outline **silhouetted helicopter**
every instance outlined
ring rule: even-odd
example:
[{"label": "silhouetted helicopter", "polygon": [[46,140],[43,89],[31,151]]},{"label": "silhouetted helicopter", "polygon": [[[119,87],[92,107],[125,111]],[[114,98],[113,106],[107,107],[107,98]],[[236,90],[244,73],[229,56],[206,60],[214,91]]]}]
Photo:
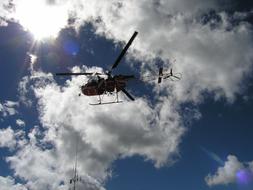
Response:
[{"label": "silhouetted helicopter", "polygon": [[[93,105],[106,104],[117,103],[121,102],[118,98],[118,92],[122,91],[127,97],[133,101],[134,101],[134,98],[127,92],[125,88],[127,83],[130,79],[134,79],[134,75],[117,75],[113,76],[112,73],[113,69],[115,69],[118,65],[122,59],[138,33],[136,30],[120,54],[112,66],[110,70],[105,73],[86,73],[88,72],[80,73],[56,73],[57,76],[78,75],[84,75],[93,76],[87,83],[81,86],[81,91],[84,95],[91,96],[99,96],[99,102],[96,104],[91,104]],[[111,94],[113,93],[116,92],[116,101],[114,102],[110,102],[102,103],[102,99],[101,99],[100,95],[107,94]],[[107,76],[107,78],[103,78],[102,76]]]},{"label": "silhouetted helicopter", "polygon": [[163,69],[164,68],[159,68],[158,83],[159,83],[163,82],[161,81],[165,79],[171,79],[169,80],[175,81],[180,80],[182,76],[181,73],[173,73],[172,69],[170,69],[170,72],[165,72],[164,74]]},{"label": "silhouetted helicopter", "polygon": [[[90,104],[93,105],[109,104],[116,103],[120,103],[118,96],[118,92],[123,92],[130,100],[134,101],[134,98],[129,94],[125,88],[128,81],[135,78],[134,75],[117,75],[113,76],[112,73],[113,69],[115,69],[118,65],[126,53],[128,49],[137,35],[139,33],[135,31],[134,33],[120,54],[110,69],[110,70],[105,73],[99,73],[95,72],[95,73],[90,72],[76,73],[56,73],[57,76],[78,75],[82,75],[91,76],[87,83],[81,86],[81,91],[84,95],[91,96],[99,96],[99,101],[95,104]],[[163,68],[160,68],[159,71],[158,79],[158,83],[161,83],[162,79],[168,79],[166,78],[175,79],[179,79],[182,77],[173,74],[171,69],[169,73],[163,73]],[[102,103],[101,95],[108,94],[114,94],[112,93],[116,93],[116,101]],[[145,81],[145,79],[141,77],[140,81],[141,80]],[[80,93],[79,96],[81,95]]]}]

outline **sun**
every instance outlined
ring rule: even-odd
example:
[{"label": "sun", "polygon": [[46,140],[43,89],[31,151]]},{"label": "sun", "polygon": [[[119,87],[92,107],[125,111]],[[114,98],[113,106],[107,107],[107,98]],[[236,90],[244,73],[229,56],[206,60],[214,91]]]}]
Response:
[{"label": "sun", "polygon": [[45,0],[21,0],[16,6],[16,8],[15,17],[24,28],[33,34],[34,38],[37,40],[41,40],[47,38],[55,38],[63,27],[66,26],[68,18],[68,12],[66,6],[62,5],[51,5],[46,3]]}]

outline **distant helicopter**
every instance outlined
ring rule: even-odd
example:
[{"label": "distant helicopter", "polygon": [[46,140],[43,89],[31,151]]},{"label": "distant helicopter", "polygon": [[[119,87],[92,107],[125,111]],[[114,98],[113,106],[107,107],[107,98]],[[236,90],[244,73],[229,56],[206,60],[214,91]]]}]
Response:
[{"label": "distant helicopter", "polygon": [[170,72],[163,73],[163,68],[159,68],[158,83],[161,83],[163,79],[169,79],[173,81],[175,81],[180,80],[182,76],[181,73],[173,73],[172,69],[170,69]]},{"label": "distant helicopter", "polygon": [[[124,93],[130,100],[134,101],[135,99],[129,94],[125,88],[128,81],[132,79],[136,79],[134,75],[117,75],[113,76],[112,73],[113,69],[115,69],[118,65],[126,53],[128,49],[137,35],[139,33],[135,31],[134,33],[120,54],[112,66],[110,70],[105,73],[99,73],[95,72],[95,73],[90,72],[76,73],[56,73],[57,76],[79,75],[81,75],[91,76],[87,83],[81,86],[81,93],[87,96],[99,96],[99,98],[98,103],[92,104],[91,105],[111,104],[116,103],[120,103],[123,101],[119,101],[118,94],[120,91]],[[172,73],[172,69],[169,73],[163,73],[163,68],[159,69],[158,83],[161,83],[162,79],[172,78],[179,79],[182,77],[180,76],[176,76]],[[102,100],[101,95],[108,94],[114,94],[112,93],[116,93],[116,101],[110,102],[102,102]],[[81,95],[80,93],[79,96]]]}]

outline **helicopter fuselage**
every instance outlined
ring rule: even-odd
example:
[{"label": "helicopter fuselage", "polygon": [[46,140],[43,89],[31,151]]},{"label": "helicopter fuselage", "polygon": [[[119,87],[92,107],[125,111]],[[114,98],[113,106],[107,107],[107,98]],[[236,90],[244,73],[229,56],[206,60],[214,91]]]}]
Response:
[{"label": "helicopter fuselage", "polygon": [[126,86],[127,81],[132,78],[134,78],[134,76],[132,75],[115,75],[117,76],[106,78],[108,79],[100,78],[96,79],[98,80],[92,80],[85,84],[81,86],[81,90],[84,95],[89,96],[93,96],[102,95],[102,94],[115,92],[115,89],[117,93],[118,92],[125,88]]}]

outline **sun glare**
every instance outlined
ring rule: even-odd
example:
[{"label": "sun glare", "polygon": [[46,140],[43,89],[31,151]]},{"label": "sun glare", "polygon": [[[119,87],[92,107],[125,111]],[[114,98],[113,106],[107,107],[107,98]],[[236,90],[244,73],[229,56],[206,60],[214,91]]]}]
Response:
[{"label": "sun glare", "polygon": [[29,0],[24,0],[17,4],[16,9],[15,17],[24,28],[29,31],[33,34],[35,39],[37,40],[41,40],[47,38],[55,38],[58,34],[61,29],[67,24],[68,14],[66,7],[59,5],[50,5],[46,4],[44,0],[36,0],[27,1]]}]

